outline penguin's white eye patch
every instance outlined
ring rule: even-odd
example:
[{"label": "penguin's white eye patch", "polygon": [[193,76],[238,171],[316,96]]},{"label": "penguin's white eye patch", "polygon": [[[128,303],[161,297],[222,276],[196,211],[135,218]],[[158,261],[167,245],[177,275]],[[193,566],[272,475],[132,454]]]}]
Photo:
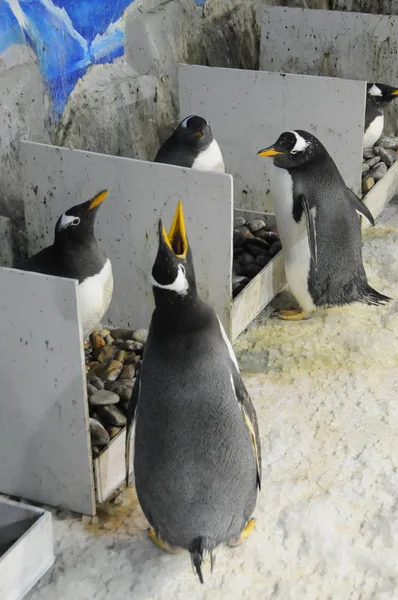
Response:
[{"label": "penguin's white eye patch", "polygon": [[379,87],[375,84],[374,83],[370,89],[369,89],[368,93],[372,96],[378,96],[378,97],[382,96],[382,92]]},{"label": "penguin's white eye patch", "polygon": [[178,264],[178,273],[176,279],[172,283],[168,284],[160,284],[151,274],[151,282],[153,286],[163,289],[173,291],[180,295],[185,296],[187,293],[189,286],[188,281],[186,277],[186,270],[183,264]]},{"label": "penguin's white eye patch", "polygon": [[296,132],[292,131],[296,138],[296,143],[294,147],[290,150],[290,154],[295,154],[295,153],[304,151],[309,145],[309,142],[307,141]]},{"label": "penguin's white eye patch", "polygon": [[191,119],[193,115],[191,115],[187,117],[181,122],[181,126],[185,129],[187,129],[188,125],[188,121]]},{"label": "penguin's white eye patch", "polygon": [[72,215],[69,215],[63,214],[61,218],[59,228],[62,229],[69,227],[71,225],[75,226],[79,225],[80,221],[80,218]]}]

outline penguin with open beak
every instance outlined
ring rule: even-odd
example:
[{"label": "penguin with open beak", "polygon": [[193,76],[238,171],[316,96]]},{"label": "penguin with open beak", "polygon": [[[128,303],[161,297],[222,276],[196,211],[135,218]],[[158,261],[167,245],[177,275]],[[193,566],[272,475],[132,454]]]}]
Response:
[{"label": "penguin with open beak", "polygon": [[219,146],[213,135],[210,125],[207,120],[199,116],[192,115],[182,120],[174,132],[164,143],[158,151],[154,161],[156,162],[208,171],[225,172],[224,160]]},{"label": "penguin with open beak", "polygon": [[308,319],[317,308],[360,302],[377,305],[391,300],[369,286],[363,264],[361,230],[358,212],[374,224],[373,217],[368,209],[346,185],[333,160],[321,142],[311,133],[301,130],[283,132],[273,145],[258,152],[257,156],[273,158],[273,166],[270,178],[271,190],[278,230],[280,235],[288,284],[301,308],[279,311],[278,317],[288,320]]},{"label": "penguin with open beak", "polygon": [[141,507],[150,525],[149,538],[165,551],[173,552],[185,549],[190,552],[194,569],[203,583],[202,565],[204,554],[209,552],[213,566],[213,552],[219,544],[240,545],[254,527],[253,513],[261,480],[261,453],[256,413],[242,380],[235,355],[221,322],[212,308],[199,297],[196,286],[192,253],[188,243],[182,205],[180,201],[168,235],[159,220],[159,250],[152,270],[152,283],[156,306],[152,317],[142,363],[128,409],[126,445],[126,482],[128,486],[132,420],[135,414],[134,470],[136,490]]},{"label": "penguin with open beak", "polygon": [[398,88],[392,87],[388,85],[377,83],[367,83],[367,90],[365,116],[365,124],[363,140],[363,148],[372,148],[379,139],[383,132],[384,126],[384,110],[392,100],[398,98]]},{"label": "penguin with open beak", "polygon": [[113,290],[113,278],[111,262],[103,253],[95,237],[94,231],[96,214],[101,204],[108,195],[108,190],[103,190],[92,199],[69,209],[60,216],[56,224],[54,241],[52,245],[45,248],[29,258],[15,265],[16,269],[41,273],[54,276],[77,279],[79,283],[78,290],[78,301],[84,339],[86,339],[101,320],[108,309],[111,301]]}]

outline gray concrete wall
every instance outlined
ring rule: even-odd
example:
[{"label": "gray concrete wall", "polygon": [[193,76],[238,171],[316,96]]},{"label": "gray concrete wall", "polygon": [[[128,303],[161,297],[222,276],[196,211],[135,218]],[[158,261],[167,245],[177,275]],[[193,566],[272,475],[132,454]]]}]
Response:
[{"label": "gray concrete wall", "polygon": [[202,297],[210,301],[228,332],[230,328],[230,312],[232,301],[231,271],[232,267],[232,208],[233,200],[232,179],[231,175],[194,170],[166,165],[78,151],[74,152],[50,146],[31,143],[21,143],[21,157],[24,167],[24,192],[30,254],[52,243],[56,220],[66,209],[94,196],[100,189],[109,189],[109,196],[99,210],[96,227],[97,237],[112,262],[114,275],[114,293],[107,317],[114,326],[124,325],[131,328],[148,327],[154,306],[150,275],[158,247],[158,218],[162,217],[167,231],[171,224],[178,200],[182,200],[187,223],[187,231],[193,254],[198,288]]},{"label": "gray concrete wall", "polygon": [[[260,69],[281,72],[328,76],[398,85],[397,61],[398,57],[398,17],[387,15],[360,14],[350,12],[310,10],[263,6]],[[395,101],[387,112],[386,130],[395,134],[397,130],[398,105]]]},{"label": "gray concrete wall", "polygon": [[84,399],[86,394],[84,358],[77,312],[77,281],[0,268],[0,313],[3,317],[0,321],[0,379],[2,385],[0,431],[0,492],[90,514],[94,513],[93,477],[88,421],[88,404]]},{"label": "gray concrete wall", "polygon": [[347,185],[359,193],[361,174],[363,125],[366,87],[364,82],[290,74],[283,74],[260,71],[244,71],[218,68],[214,69],[198,66],[180,65],[180,102],[182,114],[191,114],[200,111],[212,124],[212,128],[223,152],[227,172],[234,176],[234,197],[235,207],[261,211],[273,211],[271,200],[269,196],[269,171],[272,160],[256,157],[257,151],[274,143],[284,130],[303,129],[314,133],[323,143],[335,161]]}]

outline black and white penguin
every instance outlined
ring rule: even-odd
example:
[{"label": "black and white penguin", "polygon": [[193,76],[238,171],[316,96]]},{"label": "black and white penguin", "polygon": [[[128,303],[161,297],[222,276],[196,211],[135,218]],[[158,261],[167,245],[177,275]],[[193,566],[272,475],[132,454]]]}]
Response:
[{"label": "black and white penguin", "polygon": [[370,148],[374,146],[383,133],[384,123],[384,109],[390,102],[398,97],[398,89],[384,84],[376,83],[367,83],[367,91],[365,117],[365,124],[363,140],[363,148]]},{"label": "black and white penguin", "polygon": [[253,513],[261,480],[261,456],[259,435],[255,410],[241,378],[236,357],[221,322],[214,311],[197,293],[192,255],[187,238],[181,201],[168,235],[159,221],[159,248],[152,272],[152,282],[156,306],[152,317],[142,363],[128,409],[126,445],[126,482],[128,486],[131,427],[136,406],[134,467],[135,483],[140,505],[151,526],[149,538],[164,550],[174,553],[182,549],[188,550],[199,579],[203,584],[202,563],[204,554],[209,553],[213,561],[213,551],[219,544],[240,545],[254,527]]},{"label": "black and white penguin", "polygon": [[316,308],[360,302],[376,305],[391,300],[369,286],[363,264],[360,221],[357,213],[363,214],[374,226],[374,220],[369,210],[345,184],[333,160],[319,140],[307,131],[297,130],[282,133],[275,144],[258,152],[258,156],[273,157],[273,166],[271,176],[271,190],[278,230],[281,240],[284,257],[286,276],[291,290],[301,309],[279,311],[280,318],[294,320],[307,319]]},{"label": "black and white penguin", "polygon": [[54,241],[52,245],[45,248],[29,258],[15,265],[16,269],[41,273],[48,275],[77,279],[79,283],[78,290],[79,311],[81,319],[84,339],[89,335],[98,324],[108,309],[111,301],[113,290],[113,278],[111,262],[104,254],[99,246],[94,233],[95,218],[99,207],[108,194],[108,190],[99,192],[93,199],[71,208],[61,215],[56,224]]},{"label": "black and white penguin", "polygon": [[203,117],[193,115],[186,118],[181,122],[173,133],[164,143],[159,150],[154,160],[156,162],[174,165],[208,171],[225,172],[224,160],[219,146],[213,135],[210,125]]}]

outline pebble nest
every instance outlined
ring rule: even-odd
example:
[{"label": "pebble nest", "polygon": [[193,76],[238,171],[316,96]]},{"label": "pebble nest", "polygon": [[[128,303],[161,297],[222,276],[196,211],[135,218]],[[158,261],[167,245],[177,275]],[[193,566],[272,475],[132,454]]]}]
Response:
[{"label": "pebble nest", "polygon": [[378,181],[385,175],[387,171],[395,162],[398,158],[398,137],[390,136],[382,136],[375,147],[364,149],[363,155],[362,172],[362,193],[365,194],[370,191],[377,181]]},{"label": "pebble nest", "polygon": [[126,424],[127,407],[141,363],[144,346],[147,338],[147,330],[143,329],[135,330],[120,328],[112,329],[98,329],[94,330],[85,346],[85,352],[87,391],[89,409],[91,442],[93,457],[97,457],[100,453],[121,430]]},{"label": "pebble nest", "polygon": [[235,217],[234,221],[233,242],[233,275],[232,279],[233,297],[234,299],[244,288],[271,260],[281,249],[281,244],[275,227],[267,227],[266,222],[260,219],[247,221],[242,217]]}]

